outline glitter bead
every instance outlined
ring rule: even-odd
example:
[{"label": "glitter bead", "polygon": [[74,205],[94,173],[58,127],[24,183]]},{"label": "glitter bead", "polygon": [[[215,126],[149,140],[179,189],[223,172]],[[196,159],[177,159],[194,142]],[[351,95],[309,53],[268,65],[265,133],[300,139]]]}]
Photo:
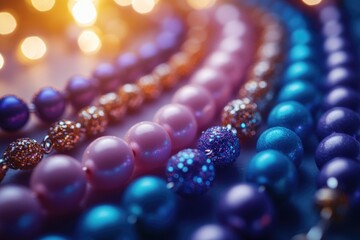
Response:
[{"label": "glitter bead", "polygon": [[92,136],[97,135],[105,131],[106,128],[108,124],[108,120],[106,116],[105,112],[103,108],[94,106],[90,106],[81,111],[78,116],[78,121],[81,125],[86,131],[87,136]]},{"label": "glitter bead", "polygon": [[259,80],[255,79],[246,82],[239,92],[239,97],[242,98],[248,98],[253,102],[257,104],[259,109],[264,109],[272,99],[274,94],[272,90],[273,90],[271,85],[267,82],[263,80]]},{"label": "glitter bead", "polygon": [[174,54],[171,58],[169,63],[171,67],[175,72],[178,76],[182,77],[188,74],[192,69],[192,68],[194,65],[189,58],[189,56],[187,53],[183,52],[179,52],[179,53]]},{"label": "glitter bead", "polygon": [[178,79],[172,71],[169,65],[164,63],[157,66],[154,70],[152,74],[159,78],[159,80],[164,89],[169,89],[174,86],[177,82]]},{"label": "glitter bead", "polygon": [[137,84],[144,94],[145,99],[149,100],[153,100],[157,98],[161,95],[162,91],[162,87],[159,80],[156,76],[148,75],[141,77],[137,82]]},{"label": "glitter bead", "polygon": [[215,126],[210,128],[203,132],[199,139],[197,147],[198,149],[206,154],[216,166],[226,166],[230,165],[235,162],[240,153],[240,144],[238,139],[236,135],[229,129],[225,127]]},{"label": "glitter bead", "polygon": [[53,144],[54,149],[58,151],[68,151],[72,150],[79,141],[81,136],[81,124],[66,120],[62,120],[53,124],[50,128],[48,132],[49,138]]},{"label": "glitter bead", "polygon": [[4,161],[10,168],[15,169],[22,169],[24,170],[33,169],[41,160],[43,158],[44,152],[40,144],[35,140],[28,138],[20,138],[10,144],[5,151],[3,157]]},{"label": "glitter bead", "polygon": [[109,93],[104,95],[99,98],[99,103],[100,105],[104,110],[109,120],[109,121],[116,122],[120,121],[125,115],[127,110],[125,102],[116,94],[114,93]]},{"label": "glitter bead", "polygon": [[215,175],[215,171],[214,166],[210,159],[203,153],[196,149],[185,149],[172,156],[169,160],[166,169],[166,173],[167,179],[169,183],[174,189],[179,194],[187,196],[200,195],[208,191],[212,184],[214,180]]},{"label": "glitter bead", "polygon": [[134,111],[138,109],[142,104],[144,101],[144,95],[141,89],[135,84],[124,84],[120,89],[118,94],[125,102],[127,106],[130,111]]},{"label": "glitter bead", "polygon": [[243,99],[237,99],[230,102],[224,109],[222,113],[222,125],[228,128],[233,130],[237,134],[238,138],[252,137],[256,134],[258,129],[261,124],[261,116],[255,103],[251,103],[247,97]]}]

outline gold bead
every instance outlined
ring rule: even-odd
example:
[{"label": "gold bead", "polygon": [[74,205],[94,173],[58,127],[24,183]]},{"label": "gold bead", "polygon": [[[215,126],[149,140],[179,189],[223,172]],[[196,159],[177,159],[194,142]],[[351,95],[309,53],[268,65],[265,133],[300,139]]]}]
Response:
[{"label": "gold bead", "polygon": [[61,120],[53,124],[49,129],[48,134],[50,140],[51,140],[54,149],[61,152],[65,151],[69,151],[73,149],[79,141],[81,137],[81,131],[82,133],[81,125],[72,121],[65,120]]},{"label": "gold bead", "polygon": [[119,121],[125,116],[127,109],[125,102],[115,93],[108,93],[106,94],[101,96],[98,101],[99,101],[99,105],[103,108],[110,122],[117,122]]},{"label": "gold bead", "polygon": [[137,81],[137,84],[142,91],[144,95],[145,99],[149,100],[153,100],[157,98],[161,95],[162,91],[162,87],[159,80],[160,79],[155,76],[151,75],[147,75],[142,77]]},{"label": "gold bead", "polygon": [[93,106],[89,106],[79,112],[77,122],[81,124],[81,125],[85,130],[87,136],[94,136],[99,134],[105,131],[108,124],[108,120],[105,113],[104,109],[100,107]]},{"label": "gold bead", "polygon": [[171,68],[175,73],[177,75],[181,77],[183,77],[187,75],[191,70],[194,67],[191,62],[188,54],[184,52],[179,52],[175,54],[170,58],[169,64]]},{"label": "gold bead", "polygon": [[165,88],[163,89],[169,89],[174,86],[177,82],[178,79],[172,71],[169,65],[165,63],[164,63],[157,66],[152,73],[154,75],[158,77],[161,85]]},{"label": "gold bead", "polygon": [[13,169],[19,169],[26,170],[33,169],[41,160],[43,158],[44,152],[40,144],[36,140],[28,138],[22,138],[18,139],[10,144],[5,151],[3,156],[4,162],[7,166]]},{"label": "gold bead", "polygon": [[256,79],[252,79],[254,80],[247,81],[243,87],[239,90],[239,95],[240,99],[246,98],[250,99],[253,103],[256,103],[259,109],[262,110],[268,105],[272,99],[274,94],[273,93],[271,85],[267,82],[262,80]]},{"label": "gold bead", "polygon": [[183,51],[188,54],[192,61],[196,64],[200,61],[203,55],[204,52],[203,45],[204,47],[203,42],[196,40],[198,39],[193,38],[189,38],[182,44],[181,49]]},{"label": "gold bead", "polygon": [[118,93],[121,98],[123,99],[127,106],[127,107],[130,111],[134,111],[136,110],[143,104],[144,100],[144,95],[140,87],[135,84],[124,84],[120,89]]}]

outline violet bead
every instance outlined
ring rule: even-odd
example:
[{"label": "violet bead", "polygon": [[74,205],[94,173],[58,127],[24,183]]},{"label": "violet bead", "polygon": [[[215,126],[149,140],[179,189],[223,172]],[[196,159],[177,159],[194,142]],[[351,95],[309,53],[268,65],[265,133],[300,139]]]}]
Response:
[{"label": "violet bead", "polygon": [[356,62],[352,53],[343,50],[341,51],[337,51],[330,54],[327,59],[327,67],[330,69],[338,67],[353,68],[357,67],[356,66]]},{"label": "violet bead", "polygon": [[138,57],[133,53],[131,52],[126,52],[117,57],[115,61],[115,68],[116,66],[118,76],[120,77],[122,82],[134,82],[139,76],[140,78],[140,72],[136,71],[136,66],[138,65],[139,61]]},{"label": "violet bead", "polygon": [[75,76],[70,79],[66,87],[66,91],[68,95],[70,101],[72,105],[75,109],[80,109],[90,105],[95,98],[97,94],[96,85],[94,79],[88,79],[84,77],[80,76]]},{"label": "violet bead", "polygon": [[159,50],[156,45],[150,42],[142,44],[139,48],[139,57],[141,62],[145,65],[147,69],[145,70],[151,70],[157,65],[159,61],[158,56],[158,52]]},{"label": "violet bead", "polygon": [[120,80],[117,75],[117,71],[114,65],[113,65],[109,63],[101,63],[95,70],[93,74],[93,77],[97,79],[100,88],[102,93],[104,93],[111,92],[116,90],[120,84]]},{"label": "violet bead", "polygon": [[349,50],[349,42],[344,38],[342,37],[336,36],[334,37],[329,37],[325,40],[324,45],[324,50],[328,53],[330,53],[335,52],[341,50]]},{"label": "violet bead", "polygon": [[199,228],[192,234],[190,239],[193,240],[240,240],[242,239],[237,236],[229,229],[227,227],[216,224],[206,224],[208,225],[204,225]]},{"label": "violet bead", "polygon": [[33,193],[28,189],[24,187],[20,186],[10,185],[0,187],[0,239],[29,239],[33,237],[40,230],[42,223],[43,218],[41,206]]},{"label": "violet bead", "polygon": [[344,67],[338,67],[334,69],[333,69],[329,72],[325,81],[325,86],[327,89],[331,89],[335,87],[341,86],[345,86],[355,88],[358,86],[359,79],[354,71]]},{"label": "violet bead", "polygon": [[315,155],[315,160],[318,167],[320,169],[328,162],[332,159],[336,157],[343,157],[348,158],[355,159],[359,156],[360,150],[360,144],[355,138],[343,133],[333,133],[327,137],[322,140],[318,146]]},{"label": "violet bead", "polygon": [[63,155],[54,155],[39,163],[33,172],[30,181],[31,188],[36,194],[47,211],[52,214],[67,214],[78,208],[85,194],[86,188],[86,177],[81,165],[77,160],[69,156]]},{"label": "violet bead", "polygon": [[170,31],[163,31],[158,34],[155,41],[156,41],[156,45],[158,46],[160,51],[161,51],[165,54],[168,54],[170,50],[172,50],[177,45],[178,37],[178,36]]},{"label": "violet bead", "polygon": [[20,129],[28,122],[29,118],[29,110],[25,102],[24,102],[19,98],[13,95],[7,95],[9,96],[5,96],[0,99],[0,127],[5,131],[16,131]]},{"label": "violet bead", "polygon": [[183,23],[182,22],[179,18],[173,17],[167,17],[164,19],[162,19],[161,24],[163,31],[169,31],[173,33],[174,34],[178,35],[182,33],[184,29]]},{"label": "violet bead", "polygon": [[152,122],[145,121],[137,124],[130,128],[125,135],[125,139],[128,143],[134,154],[135,158],[135,168],[137,169],[146,171],[156,169],[165,166],[167,160],[170,156],[171,152],[171,140],[169,135],[164,128],[160,125]]},{"label": "violet bead", "polygon": [[356,111],[360,108],[360,95],[357,91],[347,87],[337,87],[327,93],[324,97],[323,104],[323,109],[326,110],[330,109],[334,107],[344,107]]},{"label": "violet bead", "polygon": [[345,32],[345,27],[343,24],[336,20],[333,20],[326,22],[323,27],[322,31],[324,36],[327,37],[343,36],[343,35]]},{"label": "violet bead", "polygon": [[32,102],[35,106],[37,115],[42,121],[51,123],[56,121],[60,119],[63,115],[65,111],[66,105],[66,100],[64,94],[50,87],[46,87],[46,88],[41,89],[35,96]]},{"label": "violet bead", "polygon": [[86,172],[89,182],[94,188],[102,190],[114,190],[119,189],[125,185],[129,181],[134,169],[134,156],[128,144],[122,139],[112,136],[106,136],[94,140],[85,150],[82,160],[83,165],[86,169]]}]

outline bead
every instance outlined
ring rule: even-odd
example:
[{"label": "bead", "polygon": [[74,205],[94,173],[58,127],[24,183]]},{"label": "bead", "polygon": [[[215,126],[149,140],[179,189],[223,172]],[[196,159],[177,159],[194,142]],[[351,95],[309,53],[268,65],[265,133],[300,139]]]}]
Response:
[{"label": "bead", "polygon": [[349,159],[341,157],[336,157],[331,160],[324,165],[320,171],[318,176],[317,183],[318,188],[327,188],[339,190],[348,194],[352,194],[356,190],[357,190],[360,185],[360,168],[359,163],[353,160],[354,159]]},{"label": "bead", "polygon": [[161,108],[157,111],[154,117],[154,121],[162,126],[166,130],[170,137],[172,145],[172,150],[177,151],[193,143],[197,133],[197,123],[194,115],[191,110],[184,106],[179,104],[168,104]]},{"label": "bead", "polygon": [[38,240],[70,240],[70,239],[60,235],[45,235],[47,236],[43,236],[37,239]]},{"label": "bead", "polygon": [[318,190],[317,190],[315,194],[315,200],[316,206],[321,210],[319,211],[326,209],[331,211],[332,216],[330,216],[332,220],[335,217],[343,217],[349,207],[349,200],[347,195],[340,191],[329,188],[322,188]]},{"label": "bead", "polygon": [[323,105],[324,110],[328,110],[334,107],[343,107],[348,108],[354,111],[358,111],[360,107],[360,95],[357,91],[347,87],[336,87],[329,92],[324,96]]},{"label": "bead", "polygon": [[313,34],[306,28],[299,28],[292,31],[290,38],[291,44],[295,45],[296,44],[311,44],[313,41]]},{"label": "bead", "polygon": [[333,133],[327,137],[322,140],[318,146],[315,155],[315,162],[320,170],[327,162],[336,157],[342,157],[356,159],[360,151],[360,143],[354,138],[346,134],[340,133]]},{"label": "bead", "polygon": [[91,106],[86,108],[79,112],[77,122],[81,124],[82,128],[84,128],[87,136],[94,136],[104,132],[105,131],[108,124],[108,120],[106,116],[105,112],[103,108],[94,106]]},{"label": "bead", "polygon": [[273,89],[269,82],[268,82],[261,80],[253,79],[255,80],[249,80],[241,87],[239,91],[239,95],[240,99],[246,98],[250,99],[254,104],[255,102],[260,110],[261,110],[265,109],[272,99],[274,94]]},{"label": "bead", "polygon": [[174,48],[178,42],[178,36],[172,32],[170,31],[162,31],[164,32],[160,32],[156,37],[155,41],[160,50],[166,55],[168,55],[170,51],[170,50]]},{"label": "bead", "polygon": [[35,192],[45,209],[51,214],[61,215],[69,213],[79,208],[81,201],[85,195],[86,187],[86,177],[81,165],[77,160],[69,156],[63,155],[53,155],[40,163],[34,170],[31,176],[30,183],[30,188]]},{"label": "bead", "polygon": [[7,185],[0,188],[0,239],[32,239],[38,232],[41,228],[43,220],[43,216],[41,206],[34,194],[30,190],[26,188],[21,186],[11,185]]},{"label": "bead", "polygon": [[107,93],[113,91],[118,87],[120,83],[120,79],[117,76],[117,71],[114,65],[113,65],[109,63],[102,63],[97,67],[93,73],[93,77],[98,80],[100,89],[102,93]]},{"label": "bead", "polygon": [[194,114],[198,125],[198,129],[201,130],[205,128],[210,125],[212,121],[215,116],[215,103],[208,90],[199,86],[187,85],[177,90],[172,99],[172,103],[178,103],[190,108]]},{"label": "bead", "polygon": [[183,52],[179,52],[175,54],[170,58],[169,63],[170,67],[172,68],[176,75],[178,75],[181,77],[183,77],[187,75],[192,69],[195,65],[191,60],[188,53]]},{"label": "bead", "polygon": [[322,139],[330,135],[335,132],[340,133],[344,133],[352,136],[356,136],[356,134],[360,132],[360,115],[356,112],[344,107],[336,107],[331,109],[326,112],[319,118],[317,126],[317,135]]},{"label": "bead", "polygon": [[250,78],[260,79],[265,80],[267,80],[273,77],[276,71],[276,69],[274,65],[271,61],[261,60],[262,61],[257,61],[253,66],[249,72],[250,72]]},{"label": "bead", "polygon": [[120,89],[118,94],[124,101],[125,102],[127,107],[130,111],[134,111],[138,109],[143,104],[144,100],[144,94],[139,87],[135,84],[124,84]]},{"label": "bead", "polygon": [[269,193],[276,197],[281,198],[290,197],[288,196],[295,192],[297,184],[297,174],[296,169],[290,158],[289,159],[286,155],[279,151],[270,149],[268,150],[264,150],[260,152],[253,156],[248,165],[246,171],[246,177],[247,181],[256,184],[260,186],[264,186]]},{"label": "bead", "polygon": [[275,62],[279,61],[282,57],[282,49],[279,43],[263,43],[259,48],[257,52],[258,58],[270,61],[275,61]]},{"label": "bead", "polygon": [[70,102],[74,108],[78,110],[87,106],[90,105],[97,95],[97,91],[95,81],[94,79],[88,79],[84,77],[80,76],[75,76],[70,79],[67,84],[66,88],[66,92],[68,95]]},{"label": "bead", "polygon": [[5,131],[10,131],[8,132],[16,131],[20,129],[28,122],[29,118],[29,110],[26,104],[21,99],[17,97],[12,95],[7,95],[9,96],[5,96],[0,99],[0,127]]},{"label": "bead", "polygon": [[296,45],[291,48],[289,52],[288,61],[290,63],[292,63],[300,61],[314,61],[315,59],[315,53],[312,47],[308,46],[310,45],[300,44],[302,45]]},{"label": "bead", "polygon": [[162,87],[158,78],[152,75],[147,75],[142,77],[137,81],[138,88],[139,87],[141,90],[146,100],[152,100],[156,99],[161,95],[162,91]]},{"label": "bead", "polygon": [[73,149],[79,141],[81,137],[81,124],[66,120],[62,120],[53,124],[49,129],[48,134],[49,138],[51,141],[55,150],[62,152],[65,151],[69,151]]},{"label": "bead", "polygon": [[225,106],[221,116],[222,125],[226,127],[235,131],[239,139],[251,137],[255,136],[260,125],[262,120],[256,104],[251,102],[246,98],[244,99],[237,99],[230,102]]},{"label": "bead", "polygon": [[130,52],[125,52],[117,57],[115,63],[115,65],[118,71],[118,73],[123,74],[125,75],[135,67],[138,61],[138,59],[136,55],[134,53]]},{"label": "bead", "polygon": [[303,140],[307,138],[311,134],[313,127],[313,120],[309,110],[299,103],[294,101],[287,101],[278,104],[272,109],[268,117],[267,123],[269,127],[274,127],[278,126],[287,128],[293,131]]},{"label": "bead", "polygon": [[338,67],[352,68],[356,68],[356,62],[355,58],[352,53],[348,52],[344,50],[340,50],[332,53],[328,56],[326,64],[328,69],[332,69]]},{"label": "bead", "polygon": [[341,36],[344,34],[345,30],[345,29],[342,23],[341,23],[336,20],[332,20],[330,21],[326,21],[328,22],[324,23],[322,31],[324,36],[327,37]]},{"label": "bead", "polygon": [[218,224],[206,224],[208,225],[204,225],[199,228],[192,234],[190,239],[193,240],[241,240],[241,238],[240,238],[234,234],[231,230],[225,227]]},{"label": "bead", "polygon": [[138,55],[139,59],[143,65],[144,68],[149,71],[150,70],[151,70],[156,66],[159,61],[159,52],[160,50],[157,46],[157,45],[151,42],[144,42],[146,43],[141,44],[138,49]]},{"label": "bead", "polygon": [[[244,40],[237,37],[231,36],[226,36],[219,44],[219,50],[222,51],[226,52],[230,54],[240,56],[242,53],[244,56],[245,52]],[[227,27],[226,25],[225,28]]]},{"label": "bead", "polygon": [[196,149],[185,149],[172,156],[169,160],[166,167],[166,174],[167,180],[170,186],[179,194],[185,196],[195,196],[203,194],[209,190],[213,183],[215,176],[215,169],[213,164],[209,158],[205,154]]},{"label": "bead", "polygon": [[219,209],[220,220],[225,224],[238,231],[239,234],[251,239],[264,237],[270,230],[274,220],[273,215],[274,210],[270,200],[265,193],[259,191],[255,186],[248,184],[237,184],[225,192],[220,200]]},{"label": "bead", "polygon": [[164,166],[171,153],[171,143],[170,136],[162,126],[156,123],[146,121],[136,124],[130,128],[125,135],[125,141],[127,141],[133,152],[135,157],[136,168],[146,171],[159,168]]},{"label": "bead", "polygon": [[359,85],[358,82],[359,80],[356,74],[353,70],[348,69],[344,67],[339,67],[335,68],[330,71],[329,72],[325,81],[325,87],[328,89],[332,89],[332,88],[340,86],[345,87],[350,87],[355,88]]},{"label": "bead", "polygon": [[85,172],[89,182],[94,188],[102,190],[110,190],[119,189],[124,186],[129,181],[134,169],[134,156],[128,144],[123,140],[119,138],[111,136],[104,136],[106,137],[101,137],[93,141],[86,149],[82,158],[82,163],[85,168]]},{"label": "bead", "polygon": [[8,165],[7,167],[6,163],[3,162],[3,159],[0,159],[0,182],[3,180],[7,172],[8,169]]},{"label": "bead", "polygon": [[98,101],[101,108],[105,111],[106,115],[110,122],[117,122],[124,118],[125,114],[126,114],[127,108],[125,103],[121,98],[121,97],[116,94],[111,92],[101,96]]},{"label": "bead", "polygon": [[335,37],[329,37],[325,39],[324,46],[324,50],[328,53],[337,52],[335,51],[344,50],[348,50],[349,48],[349,42],[345,38],[337,36],[333,36]]},{"label": "bead", "polygon": [[304,151],[303,146],[301,140],[296,133],[286,128],[282,127],[274,127],[268,129],[261,134],[258,139],[256,147],[256,151],[259,152],[270,149],[276,150],[286,155],[296,167],[299,167],[302,161]]},{"label": "bead", "polygon": [[41,160],[43,158],[44,152],[40,144],[36,142],[36,140],[28,138],[20,138],[13,142],[8,146],[4,152],[3,156],[4,162],[9,168],[26,170],[33,169]]},{"label": "bead", "polygon": [[320,70],[313,63],[305,61],[299,61],[301,62],[296,62],[290,65],[285,72],[284,75],[283,83],[287,83],[296,80],[300,79],[305,80],[311,82],[315,84],[319,82],[321,78]]},{"label": "bead", "polygon": [[122,209],[115,206],[102,204],[94,207],[85,212],[80,221],[78,225],[78,239],[91,240],[89,239],[96,240],[112,239],[125,240],[133,240],[137,239],[134,228],[127,220],[127,216],[126,212]]},{"label": "bead", "polygon": [[153,232],[167,229],[173,222],[175,218],[177,206],[176,197],[174,193],[167,188],[165,181],[157,177],[150,176],[146,176],[138,179],[133,182],[128,186],[123,195],[123,200],[122,202],[125,209],[129,212],[130,216],[136,218],[140,227],[145,230]]},{"label": "bead", "polygon": [[217,166],[222,167],[232,165],[240,155],[240,144],[238,139],[236,135],[229,129],[225,127],[215,126],[210,128],[203,132],[198,141],[197,148],[201,151],[206,154],[209,159]]},{"label": "bead", "polygon": [[154,75],[159,79],[160,83],[164,88],[165,89],[169,89],[173,87],[177,82],[178,78],[176,76],[172,71],[169,65],[164,63],[159,65],[154,69],[154,70],[152,74]]},{"label": "bead", "polygon": [[48,87],[42,89],[37,93],[33,99],[32,103],[33,103],[36,109],[36,113],[39,118],[43,121],[47,122],[51,122],[51,123],[60,119],[63,115],[65,111],[66,105],[66,100],[64,95],[60,92],[52,88]]}]

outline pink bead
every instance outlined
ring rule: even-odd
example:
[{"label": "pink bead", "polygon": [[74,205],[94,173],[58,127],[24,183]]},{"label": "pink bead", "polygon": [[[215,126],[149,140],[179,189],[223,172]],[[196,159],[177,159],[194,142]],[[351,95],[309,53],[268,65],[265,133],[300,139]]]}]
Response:
[{"label": "pink bead", "polygon": [[85,150],[82,160],[83,166],[85,166],[89,183],[96,189],[101,190],[112,190],[119,189],[125,185],[129,180],[134,169],[134,157],[132,151],[127,143],[123,140],[117,137],[111,136],[104,136],[106,137],[101,137],[93,141]]},{"label": "pink bead", "polygon": [[222,35],[225,37],[231,37],[242,38],[246,38],[247,35],[249,30],[248,29],[247,25],[242,21],[240,20],[233,20],[227,22],[222,29]]},{"label": "pink bead", "polygon": [[[248,57],[244,54],[248,52],[245,49],[244,41],[240,39],[232,37],[229,37],[222,39],[219,44],[219,50],[223,51],[232,55],[241,61],[243,61],[243,60]],[[246,48],[250,47],[247,44]]]},{"label": "pink bead", "polygon": [[231,83],[227,77],[220,71],[216,71],[211,68],[202,68],[196,72],[191,78],[189,83],[203,87],[208,90],[211,94],[215,102],[217,110],[219,110],[223,108],[229,100],[231,96]]},{"label": "pink bead", "polygon": [[189,146],[194,140],[196,136],[197,132],[197,125],[195,117],[191,110],[184,106],[179,104],[169,104],[164,106],[156,112],[154,117],[154,121],[164,127],[168,133],[170,137],[172,144],[172,148],[173,152]]},{"label": "pink bead", "polygon": [[170,136],[162,126],[156,123],[152,122],[145,121],[137,124],[130,128],[125,135],[125,139],[128,143],[134,154],[135,158],[135,168],[142,171],[147,171],[159,168],[164,167],[167,161],[171,154],[171,143]]},{"label": "pink bead", "polygon": [[213,120],[216,112],[216,106],[214,101],[209,91],[202,87],[193,85],[189,85],[181,88],[177,91],[173,97],[172,102],[181,104],[190,108],[194,114],[198,125],[198,130],[202,130],[209,126]]},{"label": "pink bead", "polygon": [[63,155],[54,155],[39,163],[33,172],[30,181],[30,187],[36,194],[42,204],[49,213],[54,214],[67,214],[79,208],[81,201],[85,195],[86,187],[86,177],[81,165],[77,160],[69,156]]}]

